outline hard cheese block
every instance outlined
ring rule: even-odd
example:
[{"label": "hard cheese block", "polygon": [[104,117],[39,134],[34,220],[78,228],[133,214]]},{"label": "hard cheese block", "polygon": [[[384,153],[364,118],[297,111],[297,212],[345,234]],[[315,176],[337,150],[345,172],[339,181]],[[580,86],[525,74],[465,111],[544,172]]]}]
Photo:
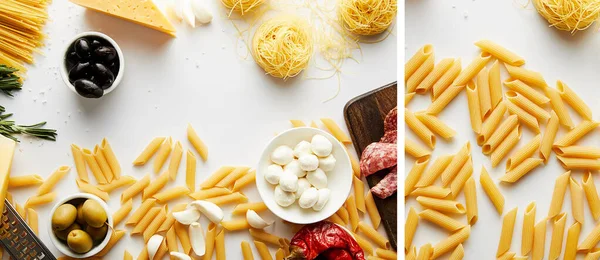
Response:
[{"label": "hard cheese block", "polygon": [[0,215],[4,208],[4,203],[6,196],[7,191],[11,165],[12,165],[12,161],[14,153],[16,147],[16,143],[15,141],[0,135]]},{"label": "hard cheese block", "polygon": [[144,26],[175,36],[176,31],[174,27],[152,1],[153,0],[72,0],[70,1],[76,4],[91,9],[110,15],[131,21]]}]

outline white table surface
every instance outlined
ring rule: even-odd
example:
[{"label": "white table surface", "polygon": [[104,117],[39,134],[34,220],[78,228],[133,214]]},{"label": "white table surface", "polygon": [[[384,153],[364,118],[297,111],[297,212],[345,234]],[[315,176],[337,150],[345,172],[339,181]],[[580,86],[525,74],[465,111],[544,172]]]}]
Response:
[{"label": "white table surface", "polygon": [[[90,149],[105,137],[110,141],[122,165],[123,173],[139,178],[152,171],[151,166],[133,168],[130,164],[152,138],[158,136],[170,136],[181,141],[185,149],[191,148],[185,136],[186,124],[191,123],[210,149],[208,162],[198,161],[197,185],[221,165],[245,165],[254,166],[267,142],[275,133],[291,127],[287,119],[317,120],[321,117],[331,117],[343,126],[343,107],[352,97],[397,80],[396,37],[392,36],[379,44],[362,44],[364,56],[360,64],[346,62],[341,80],[341,91],[338,97],[327,103],[321,102],[333,95],[337,87],[337,79],[318,80],[291,79],[286,82],[266,76],[251,58],[242,60],[235,51],[236,33],[219,1],[205,1],[215,16],[211,24],[194,29],[184,24],[176,24],[177,39],[138,25],[79,7],[65,0],[53,2],[49,8],[50,22],[44,27],[49,37],[44,48],[45,57],[37,56],[35,65],[28,71],[24,89],[11,98],[0,96],[0,103],[10,112],[15,112],[14,119],[23,124],[48,121],[47,127],[58,129],[58,139],[55,143],[22,137],[13,162],[12,175],[37,173],[45,177],[61,165],[73,165],[70,149],[71,142]],[[112,37],[122,48],[126,62],[124,79],[116,90],[100,100],[81,99],[64,85],[57,68],[61,62],[65,45],[78,33],[91,30],[103,32]],[[120,259],[125,249],[136,257],[144,246],[141,237],[126,235],[112,250],[106,259]],[[227,253],[231,260],[241,257],[240,241],[251,241],[247,231],[226,234]],[[36,208],[40,217],[40,237],[56,255],[60,255],[49,240],[46,223],[51,205]],[[76,172],[73,168],[70,173],[55,189],[59,198],[78,191],[75,181]],[[23,204],[27,198],[35,193],[35,188],[12,190],[16,202]],[[285,237],[292,237],[290,229],[277,221],[273,233]],[[119,208],[120,189],[111,193],[110,207],[113,211]],[[183,160],[177,180],[166,186],[185,185]],[[251,201],[259,201],[259,197],[253,186],[243,189]],[[140,200],[139,195],[134,201],[134,208],[138,207]],[[275,219],[271,214],[262,214],[268,219]],[[227,214],[233,206],[224,208]]]},{"label": "white table surface", "polygon": [[[408,0],[406,4],[406,59],[410,58],[418,48],[427,43],[434,44],[436,62],[445,57],[460,57],[464,68],[480,51],[473,43],[478,40],[487,38],[501,44],[525,58],[527,68],[541,72],[550,86],[554,87],[557,80],[561,80],[574,90],[592,109],[594,119],[598,120],[599,99],[596,85],[600,80],[600,73],[595,69],[599,66],[600,39],[593,29],[573,35],[547,27],[547,21],[540,17],[532,6],[525,9],[510,1],[420,1]],[[467,259],[494,259],[499,241],[502,220],[479,185],[479,174],[483,164],[495,181],[504,173],[505,158],[497,168],[492,169],[489,158],[481,153],[481,148],[477,146],[475,136],[470,127],[466,95],[462,93],[438,116],[459,133],[451,143],[439,138],[431,160],[443,154],[456,153],[466,141],[471,141],[474,170],[473,176],[476,180],[479,212],[479,219],[472,229],[471,236],[464,245]],[[564,172],[553,152],[549,163],[534,170],[513,185],[500,184],[499,187],[506,200],[504,213],[518,206],[518,213],[513,236],[511,251],[520,254],[523,213],[526,206],[534,200],[537,204],[536,223],[546,217],[548,211],[556,177]],[[421,221],[412,244],[419,247],[428,242],[434,244],[447,236],[446,232],[425,221]],[[584,207],[585,221],[578,241],[582,241],[596,224],[592,217],[586,200]],[[570,195],[568,191],[561,210],[568,214],[565,231],[574,223],[571,212]],[[421,96],[408,106],[411,110],[418,111],[428,106],[430,99]],[[599,131],[594,131],[578,144],[599,146]],[[516,148],[520,147],[530,140],[535,134],[523,126],[523,134]],[[552,222],[547,221],[546,256],[550,245]],[[572,175],[580,184],[583,175],[581,171],[574,171]],[[411,206],[421,210],[414,198],[410,198],[406,210]],[[405,172],[409,170],[415,160],[407,158]],[[577,125],[582,119],[571,110],[573,120]],[[600,176],[594,173],[593,177],[596,185],[600,185]],[[414,134],[407,128],[408,137],[417,140]],[[502,80],[507,78],[506,70],[502,68]],[[564,134],[565,128],[561,126],[558,138]],[[458,199],[464,203],[464,197],[461,193]],[[578,254],[579,258],[583,259],[583,254]]]}]

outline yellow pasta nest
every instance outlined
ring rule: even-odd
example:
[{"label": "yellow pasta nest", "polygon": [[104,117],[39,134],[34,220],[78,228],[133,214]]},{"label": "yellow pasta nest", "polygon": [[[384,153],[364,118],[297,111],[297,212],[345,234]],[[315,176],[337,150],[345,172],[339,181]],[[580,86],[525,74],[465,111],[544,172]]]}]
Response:
[{"label": "yellow pasta nest", "polygon": [[595,21],[599,18],[600,12],[600,1],[596,0],[533,0],[534,5],[540,15],[546,19],[550,24],[550,25],[560,30],[569,31],[574,34],[577,30],[585,30]]},{"label": "yellow pasta nest", "polygon": [[338,7],[338,15],[344,27],[350,32],[359,35],[375,35],[383,32],[392,24],[397,12],[397,0],[340,0],[340,4]]},{"label": "yellow pasta nest", "polygon": [[221,1],[226,8],[230,10],[230,14],[235,11],[236,12],[242,15],[243,15],[257,9],[259,6],[263,4],[264,0],[221,0]]},{"label": "yellow pasta nest", "polygon": [[256,31],[253,37],[252,44],[252,54],[257,64],[268,74],[275,77],[286,79],[297,75],[308,66],[310,60],[313,54],[313,41],[309,26],[306,21],[296,16],[290,15],[284,15],[269,20],[263,23]]}]

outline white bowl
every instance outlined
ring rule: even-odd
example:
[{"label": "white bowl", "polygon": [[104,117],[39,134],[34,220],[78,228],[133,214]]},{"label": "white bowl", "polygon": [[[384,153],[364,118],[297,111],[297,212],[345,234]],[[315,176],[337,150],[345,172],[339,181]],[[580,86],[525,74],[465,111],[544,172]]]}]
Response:
[{"label": "white bowl", "polygon": [[[281,133],[269,141],[261,156],[257,167],[256,176],[256,183],[258,191],[262,199],[271,212],[282,219],[293,223],[302,224],[306,224],[318,222],[327,218],[334,214],[344,203],[350,192],[352,185],[353,172],[350,160],[346,151],[342,144],[330,134],[320,129],[308,127],[299,127],[290,129]],[[310,142],[313,136],[318,134],[325,136],[333,145],[332,153],[336,160],[336,164],[334,170],[326,173],[328,178],[328,187],[331,191],[329,200],[321,211],[316,211],[312,209],[304,209],[299,206],[297,201],[288,207],[282,207],[276,203],[273,197],[275,186],[267,182],[264,177],[267,167],[272,164],[270,157],[271,152],[280,145],[287,145],[292,148],[302,140]]]},{"label": "white bowl", "polygon": [[95,36],[104,39],[109,42],[116,51],[120,62],[119,66],[119,70],[112,85],[107,89],[105,89],[102,97],[101,98],[113,91],[117,87],[121,81],[123,77],[124,72],[125,62],[123,54],[120,48],[116,42],[110,37],[102,33],[90,31],[91,32],[84,32],[77,35],[71,40],[65,48],[63,54],[63,58],[59,67],[60,73],[64,83],[70,89],[78,95],[80,94],[76,90],[74,86],[70,83],[66,64],[66,58],[70,47],[77,39],[88,36]]},{"label": "white bowl", "polygon": [[[62,253],[70,257],[75,258],[85,258],[90,257],[96,254],[106,247],[111,237],[112,233],[113,219],[111,214],[107,205],[103,200],[96,196],[88,193],[76,193],[71,195],[70,195],[61,200],[57,202],[51,210],[48,219],[48,228],[49,236],[52,242],[57,249]],[[54,213],[59,206],[64,204],[75,199],[91,199],[99,203],[107,214],[107,220],[109,227],[106,236],[103,241],[99,244],[95,246],[88,252],[84,254],[75,253],[68,247],[67,243],[59,239],[54,233],[52,229],[51,220]]]}]

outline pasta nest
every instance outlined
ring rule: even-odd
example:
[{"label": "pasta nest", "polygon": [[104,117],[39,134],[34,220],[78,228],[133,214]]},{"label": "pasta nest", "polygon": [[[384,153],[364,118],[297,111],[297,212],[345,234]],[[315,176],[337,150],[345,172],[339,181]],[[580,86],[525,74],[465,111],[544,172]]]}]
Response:
[{"label": "pasta nest", "polygon": [[253,11],[263,4],[265,0],[221,0],[222,4],[228,9],[230,10],[230,14],[235,11],[236,12],[242,15],[249,13]]},{"label": "pasta nest", "polygon": [[298,75],[302,70],[306,69],[313,54],[313,40],[309,25],[302,19],[296,16],[290,15],[284,15],[269,20],[263,23],[256,31],[253,37],[252,44],[252,54],[257,64],[264,69],[266,73],[272,76],[285,79]]},{"label": "pasta nest", "polygon": [[546,19],[551,24],[549,25],[560,30],[569,31],[573,33],[579,30],[585,30],[594,22],[599,18],[600,12],[600,1],[596,0],[533,0],[534,5],[540,15]]},{"label": "pasta nest", "polygon": [[367,36],[379,34],[386,30],[392,23],[397,13],[397,0],[340,0],[338,8],[338,15],[345,29],[354,34]]}]

